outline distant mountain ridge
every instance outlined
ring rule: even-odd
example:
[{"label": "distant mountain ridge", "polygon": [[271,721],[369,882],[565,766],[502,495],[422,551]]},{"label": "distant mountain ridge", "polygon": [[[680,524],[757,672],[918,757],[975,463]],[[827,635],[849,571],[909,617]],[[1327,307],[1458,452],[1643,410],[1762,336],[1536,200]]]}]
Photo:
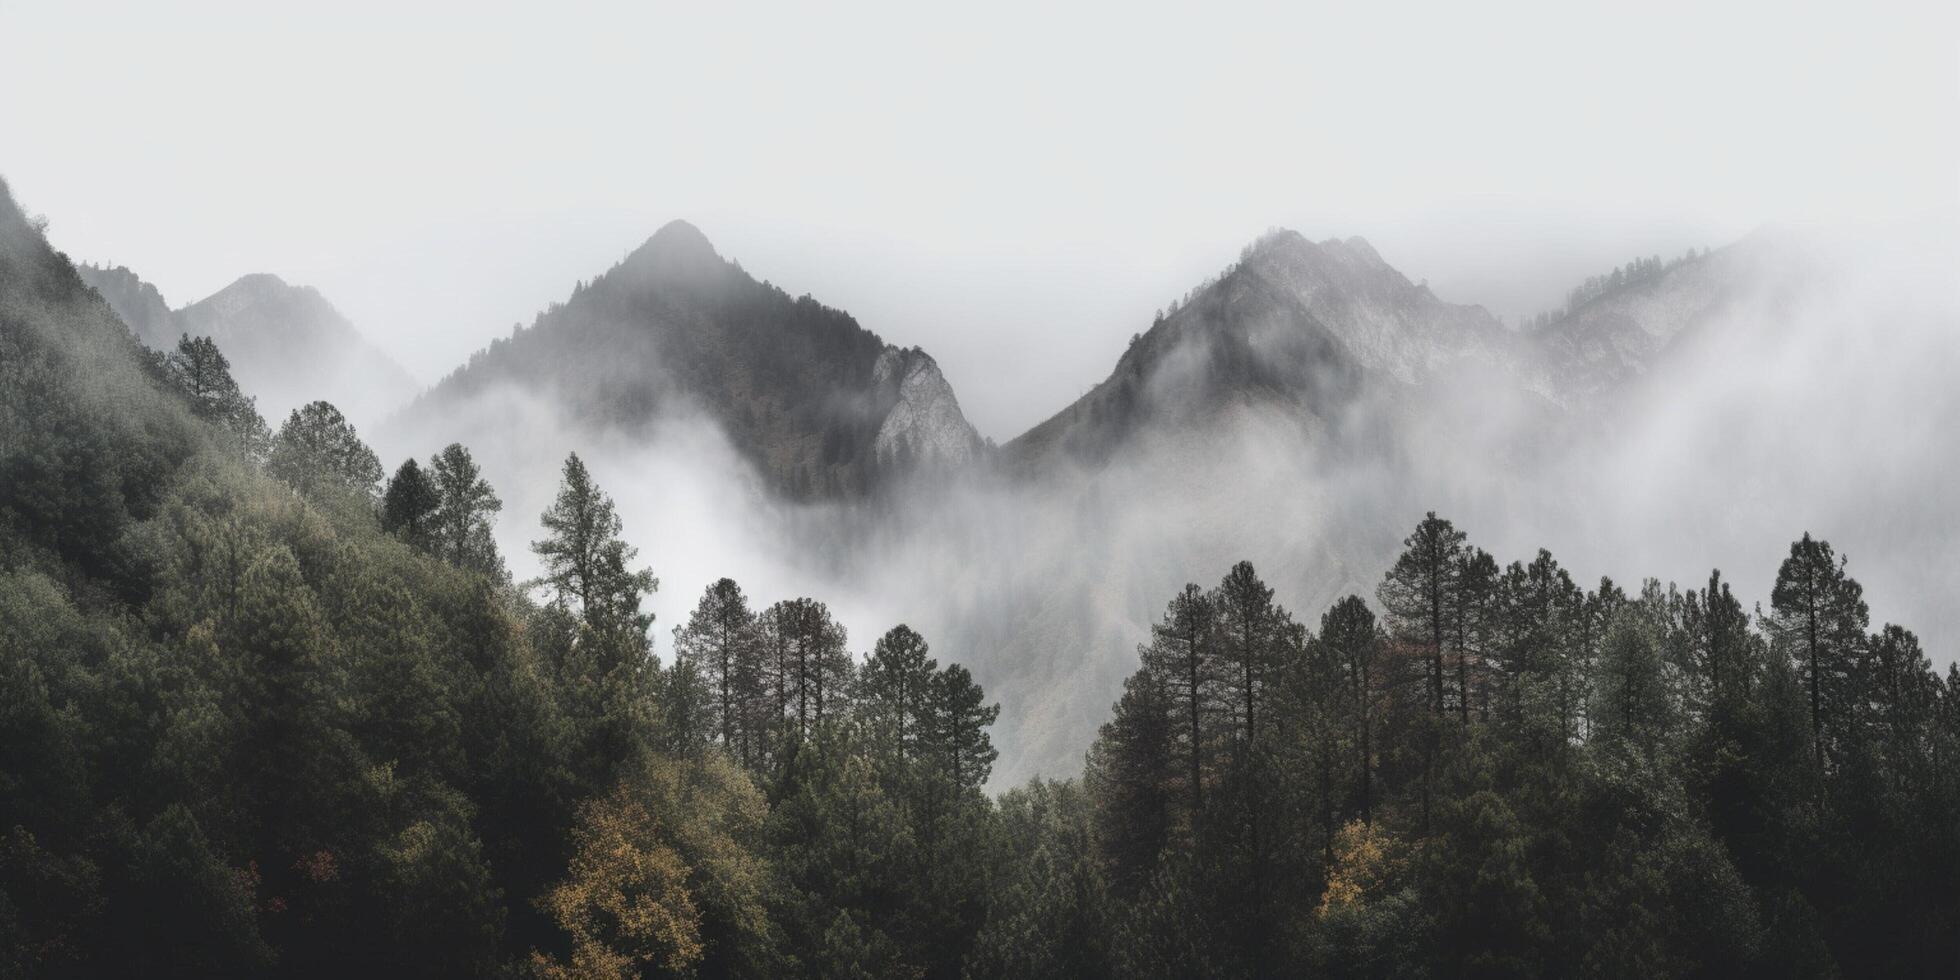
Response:
[{"label": "distant mountain ridge", "polygon": [[755,279],[719,255],[700,230],[682,220],[665,225],[615,266],[542,313],[531,326],[495,341],[417,400],[408,415],[439,416],[473,397],[505,387],[547,397],[584,426],[631,431],[674,413],[701,412],[711,417],[775,490],[796,499],[861,496],[894,472],[922,465],[960,465],[974,460],[984,448],[935,361],[921,349],[891,346],[843,312]]},{"label": "distant mountain ridge", "polygon": [[1328,421],[1380,384],[1409,387],[1466,366],[1507,365],[1519,341],[1483,308],[1446,303],[1393,268],[1362,238],[1312,242],[1293,231],[1278,231],[1261,238],[1235,263],[1135,339],[1110,376],[1068,407],[1003,447],[1009,466],[1025,470],[1058,455],[1091,462],[1108,457],[1145,425],[1193,425],[1228,406],[1253,402],[1283,405],[1310,420]]},{"label": "distant mountain ridge", "polygon": [[274,274],[247,274],[209,297],[172,311],[157,290],[126,267],[109,268],[83,265],[77,271],[108,303],[146,346],[160,350],[172,349],[181,335],[209,336],[226,355],[243,390],[259,400],[260,409],[275,429],[289,410],[314,399],[328,399],[355,421],[368,424],[408,401],[420,387],[411,375],[372,344],[314,288],[290,285]]},{"label": "distant mountain ridge", "polygon": [[1583,408],[1643,376],[1696,327],[1715,318],[1769,277],[1799,275],[1801,267],[1757,238],[1679,260],[1655,275],[1603,292],[1533,329],[1512,330],[1480,306],[1448,303],[1391,266],[1361,237],[1313,242],[1294,231],[1271,232],[1247,248],[1240,261],[1207,282],[1133,341],[1110,376],[1079,399],[1002,447],[1011,469],[1038,469],[1060,456],[1092,463],[1106,458],[1143,427],[1195,425],[1228,406],[1258,403],[1293,412],[1309,423],[1328,421],[1366,398],[1404,403],[1408,391],[1468,375],[1525,395],[1554,416]]}]

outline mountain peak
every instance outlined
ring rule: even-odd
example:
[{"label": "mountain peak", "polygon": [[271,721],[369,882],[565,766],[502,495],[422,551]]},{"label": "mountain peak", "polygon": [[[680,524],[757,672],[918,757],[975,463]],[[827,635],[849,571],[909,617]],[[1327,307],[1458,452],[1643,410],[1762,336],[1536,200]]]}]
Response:
[{"label": "mountain peak", "polygon": [[686,220],[676,219],[665,223],[644,243],[628,256],[625,265],[662,275],[685,277],[715,270],[726,264],[707,237],[694,225]]},{"label": "mountain peak", "polygon": [[1344,240],[1329,239],[1321,244],[1323,248],[1340,250],[1358,260],[1372,266],[1387,268],[1388,265],[1370,243],[1360,236],[1351,236]]},{"label": "mountain peak", "polygon": [[714,247],[698,227],[686,220],[677,218],[669,221],[656,231],[647,244],[668,248],[688,248],[714,252]]},{"label": "mountain peak", "polygon": [[235,281],[226,289],[241,288],[258,290],[281,289],[288,288],[289,284],[276,274],[261,272],[245,274]]}]

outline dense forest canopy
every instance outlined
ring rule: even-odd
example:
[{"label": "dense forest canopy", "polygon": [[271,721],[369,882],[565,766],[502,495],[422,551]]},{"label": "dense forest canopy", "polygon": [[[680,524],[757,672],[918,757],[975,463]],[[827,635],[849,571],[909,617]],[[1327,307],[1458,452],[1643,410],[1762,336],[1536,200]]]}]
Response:
[{"label": "dense forest canopy", "polygon": [[1700,588],[1575,582],[1546,551],[1505,566],[1434,513],[1418,522],[1375,592],[1295,615],[1249,562],[1172,595],[1076,779],[1038,781],[989,797],[996,705],[951,652],[901,624],[859,648],[818,598],[753,599],[730,578],[707,586],[662,664],[649,651],[658,551],[635,552],[611,495],[572,453],[533,540],[543,580],[513,584],[488,530],[502,502],[462,444],[387,469],[333,404],[307,403],[271,432],[209,338],[147,351],[8,199],[0,199],[0,975],[1012,976],[1948,975],[1960,957],[1960,671],[1938,676],[1908,629],[1870,622],[1861,587],[1827,542],[1802,534],[1753,608],[1718,571]]}]

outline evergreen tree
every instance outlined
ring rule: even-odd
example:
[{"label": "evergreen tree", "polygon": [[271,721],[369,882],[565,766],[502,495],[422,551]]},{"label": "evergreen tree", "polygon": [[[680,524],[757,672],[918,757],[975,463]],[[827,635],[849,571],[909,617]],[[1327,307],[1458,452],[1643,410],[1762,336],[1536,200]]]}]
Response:
[{"label": "evergreen tree", "polygon": [[267,426],[257,410],[254,398],[244,394],[231,375],[229,362],[211,338],[182,335],[174,351],[164,358],[167,375],[188,400],[194,415],[215,424],[228,434],[247,457],[256,461],[264,456],[271,438]]},{"label": "evergreen tree", "polygon": [[1807,533],[1791,546],[1790,554],[1781,565],[1771,595],[1772,613],[1768,620],[1772,635],[1796,661],[1808,698],[1810,726],[1816,765],[1821,769],[1834,760],[1853,734],[1862,685],[1868,612],[1859,583],[1845,574],[1845,562],[1836,557],[1828,543],[1814,539]]},{"label": "evergreen tree", "polygon": [[429,550],[434,542],[433,519],[441,500],[436,487],[413,457],[403,462],[389,482],[383,495],[381,515],[382,530],[397,536],[418,549]]},{"label": "evergreen tree", "polygon": [[1084,780],[1094,802],[1097,830],[1112,889],[1127,900],[1135,897],[1158,868],[1158,862],[1171,840],[1174,784],[1177,778],[1173,705],[1159,676],[1147,670],[1139,670],[1126,679],[1123,693],[1089,753]]},{"label": "evergreen tree", "polygon": [[924,638],[904,624],[894,627],[878,640],[859,677],[860,710],[880,743],[888,747],[900,768],[920,757],[922,747],[933,740],[934,685],[938,670],[936,661],[929,657],[929,647]]},{"label": "evergreen tree", "polygon": [[507,575],[492,536],[492,518],[503,506],[488,482],[483,478],[469,451],[457,442],[431,457],[428,471],[438,494],[439,502],[432,524],[435,551],[451,564],[501,579]]},{"label": "evergreen tree", "polygon": [[1499,607],[1499,585],[1502,573],[1496,560],[1481,548],[1467,547],[1460,554],[1456,588],[1452,591],[1450,641],[1456,668],[1456,696],[1460,722],[1468,725],[1475,701],[1475,709],[1483,720],[1488,720],[1490,678],[1487,667],[1490,649],[1494,643],[1501,613]]},{"label": "evergreen tree", "polygon": [[648,569],[628,569],[638,552],[618,537],[623,528],[611,498],[596,486],[576,452],[567,457],[557,498],[540,518],[548,536],[531,545],[546,567],[543,582],[553,593],[553,601],[578,613],[588,628],[603,634],[622,633],[639,638],[639,648],[644,651],[645,631],[654,617],[640,612],[641,598],[657,589],[657,581]]},{"label": "evergreen tree", "polygon": [[1613,613],[1606,630],[1598,665],[1600,691],[1597,717],[1593,719],[1597,738],[1643,753],[1652,753],[1664,747],[1673,727],[1671,715],[1676,707],[1667,680],[1654,602],[1658,599],[1657,583],[1641,601],[1623,606]]},{"label": "evergreen tree", "polygon": [[774,671],[778,702],[796,737],[803,739],[829,714],[835,716],[847,709],[854,664],[846,645],[845,629],[833,619],[826,604],[806,597],[775,603],[765,621],[773,635],[778,656]]},{"label": "evergreen tree", "polygon": [[934,675],[930,691],[933,749],[952,785],[967,788],[977,788],[984,785],[998,756],[987,730],[999,715],[1000,705],[986,705],[984,692],[962,665],[954,664]]},{"label": "evergreen tree", "polygon": [[274,439],[266,471],[312,498],[330,490],[372,500],[385,473],[377,457],[359,438],[350,422],[329,402],[316,401],[293,411]]},{"label": "evergreen tree", "polygon": [[1448,617],[1460,579],[1465,535],[1431,511],[1404,543],[1404,550],[1377,589],[1377,597],[1387,612],[1390,631],[1399,641],[1422,651],[1432,660],[1430,710],[1439,716],[1445,711],[1445,643],[1449,630]]},{"label": "evergreen tree", "polygon": [[646,630],[654,618],[640,609],[641,600],[658,586],[649,569],[628,570],[637,552],[616,536],[623,530],[611,499],[598,488],[575,453],[568,456],[556,502],[540,517],[549,536],[532,544],[545,566],[544,584],[552,593],[551,603],[542,611],[537,632],[560,637],[555,643],[558,676],[567,693],[567,713],[583,745],[580,759],[587,784],[596,789],[609,784],[650,745],[659,679],[650,655]]},{"label": "evergreen tree", "polygon": [[1747,694],[1751,686],[1749,646],[1749,617],[1727,583],[1723,581],[1719,569],[1711,572],[1706,588],[1698,592],[1691,590],[1685,595],[1684,626],[1689,632],[1698,671],[1706,686],[1710,707]]},{"label": "evergreen tree", "polygon": [[709,690],[711,699],[711,726],[721,743],[746,765],[755,765],[760,733],[751,732],[752,704],[762,693],[762,649],[755,618],[738,583],[723,577],[707,587],[685,626],[675,628],[675,652],[681,661],[693,664]]},{"label": "evergreen tree", "polygon": [[1177,752],[1182,757],[1187,830],[1195,826],[1203,807],[1208,748],[1217,702],[1216,613],[1211,599],[1195,584],[1189,584],[1171,601],[1162,621],[1152,628],[1152,641],[1138,650],[1145,670],[1150,673],[1171,704],[1177,732]]},{"label": "evergreen tree", "polygon": [[1350,732],[1349,739],[1355,752],[1353,768],[1358,795],[1359,814],[1364,823],[1372,823],[1374,799],[1374,708],[1375,696],[1374,663],[1380,654],[1381,640],[1374,614],[1359,596],[1350,595],[1336,603],[1322,618],[1317,644],[1328,656],[1343,686],[1339,703]]},{"label": "evergreen tree", "polygon": [[1210,600],[1217,617],[1216,661],[1221,680],[1221,689],[1236,723],[1238,741],[1249,747],[1257,741],[1260,703],[1266,698],[1270,677],[1286,656],[1285,636],[1291,625],[1289,614],[1272,602],[1273,590],[1259,579],[1250,562],[1241,561],[1230,570]]}]

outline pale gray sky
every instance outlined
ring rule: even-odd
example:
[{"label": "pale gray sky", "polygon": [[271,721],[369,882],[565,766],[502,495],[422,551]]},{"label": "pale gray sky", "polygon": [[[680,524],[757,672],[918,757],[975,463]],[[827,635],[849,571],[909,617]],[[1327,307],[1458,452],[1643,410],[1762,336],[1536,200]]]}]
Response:
[{"label": "pale gray sky", "polygon": [[1553,302],[1567,283],[1630,256],[1721,243],[1767,221],[1892,221],[1960,211],[1960,36],[1952,3],[1775,3],[1193,4],[1177,11],[1134,4],[721,4],[93,3],[0,1],[0,172],[75,259],[129,264],[181,305],[253,270],[316,286],[425,382],[620,257],[668,218],[689,217],[753,273],[848,310],[888,340],[935,352],[979,428],[1004,441],[1100,379],[1152,310],[1235,257],[1240,245],[1273,224],[1318,237],[1364,234],[1396,265],[1446,296],[1514,315]]}]

